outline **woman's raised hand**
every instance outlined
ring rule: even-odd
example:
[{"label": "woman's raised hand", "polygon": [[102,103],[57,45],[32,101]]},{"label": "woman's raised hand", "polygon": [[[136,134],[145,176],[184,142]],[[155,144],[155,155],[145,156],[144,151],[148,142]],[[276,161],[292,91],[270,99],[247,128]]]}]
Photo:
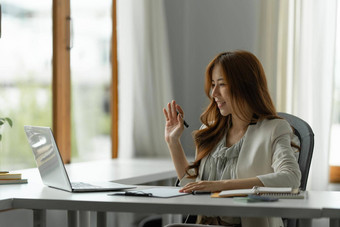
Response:
[{"label": "woman's raised hand", "polygon": [[184,129],[183,120],[184,113],[181,107],[173,100],[172,102],[167,104],[167,111],[164,107],[163,110],[166,119],[165,130],[165,139],[167,143],[178,140],[181,136]]}]

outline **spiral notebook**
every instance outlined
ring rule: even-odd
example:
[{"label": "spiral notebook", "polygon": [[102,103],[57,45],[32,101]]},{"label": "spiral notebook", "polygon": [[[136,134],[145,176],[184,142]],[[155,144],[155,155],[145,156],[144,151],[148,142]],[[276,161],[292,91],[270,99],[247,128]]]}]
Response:
[{"label": "spiral notebook", "polygon": [[295,189],[288,187],[258,187],[254,186],[256,187],[254,187],[250,189],[246,189],[226,190],[217,193],[213,193],[210,197],[218,198],[239,197],[251,195],[257,195],[271,197],[286,199],[303,199],[305,196],[305,192],[300,191],[299,189]]}]

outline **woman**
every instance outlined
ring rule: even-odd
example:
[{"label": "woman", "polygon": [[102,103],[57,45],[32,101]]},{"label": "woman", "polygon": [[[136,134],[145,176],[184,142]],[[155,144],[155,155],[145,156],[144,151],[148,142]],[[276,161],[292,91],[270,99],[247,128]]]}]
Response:
[{"label": "woman", "polygon": [[[173,101],[167,105],[167,110],[163,109],[166,120],[165,133],[165,139],[172,157],[183,192],[202,191],[217,191],[233,189],[251,188],[255,186],[288,187],[299,188],[301,175],[297,161],[297,150],[295,144],[299,144],[298,140],[288,122],[278,116],[269,94],[265,75],[262,65],[254,55],[245,51],[236,51],[218,54],[207,67],[205,78],[205,91],[210,101],[209,105],[201,116],[203,126],[198,130],[194,132],[194,139],[196,146],[196,159],[191,165],[187,160],[180,142],[180,138],[183,131],[183,119],[184,113],[180,106]],[[227,217],[213,217],[199,216],[198,223],[231,226],[283,226],[281,218],[249,218]]]}]

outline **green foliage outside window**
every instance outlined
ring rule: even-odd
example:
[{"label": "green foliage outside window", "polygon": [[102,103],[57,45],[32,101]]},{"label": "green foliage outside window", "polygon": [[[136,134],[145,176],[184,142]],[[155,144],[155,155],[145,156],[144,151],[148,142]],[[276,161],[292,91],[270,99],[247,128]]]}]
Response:
[{"label": "green foliage outside window", "polygon": [[[3,87],[0,90],[0,95],[1,99],[11,101],[7,103],[15,103],[15,105],[6,105],[6,115],[11,117],[11,119],[14,123],[11,130],[6,130],[6,134],[2,139],[0,151],[0,169],[12,170],[35,167],[36,165],[24,131],[24,125],[32,125],[51,126],[52,120],[52,111],[51,86],[28,83],[21,83],[14,87]],[[15,92],[15,101],[13,98],[13,92]],[[41,103],[41,99],[46,100]]]},{"label": "green foliage outside window", "polygon": [[[13,123],[11,119],[7,117],[3,118],[0,118],[0,127],[4,127],[2,126],[7,122],[11,128],[13,124]],[[2,139],[2,135],[0,130],[0,142]]]}]

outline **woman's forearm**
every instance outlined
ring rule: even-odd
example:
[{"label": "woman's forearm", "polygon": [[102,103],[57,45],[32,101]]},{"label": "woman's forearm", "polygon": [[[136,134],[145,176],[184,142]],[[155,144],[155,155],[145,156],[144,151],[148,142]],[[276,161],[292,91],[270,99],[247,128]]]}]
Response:
[{"label": "woman's forearm", "polygon": [[168,143],[168,147],[177,173],[178,178],[181,179],[186,173],[186,169],[189,165],[182,146],[180,140],[176,140]]},{"label": "woman's forearm", "polygon": [[256,177],[254,177],[252,178],[239,179],[227,180],[225,182],[225,187],[223,190],[241,189],[245,189],[254,187],[255,186],[264,186],[262,182]]}]

